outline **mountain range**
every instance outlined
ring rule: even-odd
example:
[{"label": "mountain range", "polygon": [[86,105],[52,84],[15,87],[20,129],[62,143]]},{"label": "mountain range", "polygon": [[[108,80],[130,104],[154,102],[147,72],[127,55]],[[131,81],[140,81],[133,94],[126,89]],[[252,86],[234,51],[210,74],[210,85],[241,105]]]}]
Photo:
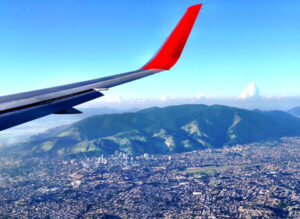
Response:
[{"label": "mountain range", "polygon": [[300,119],[282,111],[270,111],[248,110],[218,105],[209,106],[196,104],[194,105],[186,105],[172,106],[161,108],[156,107],[129,113],[119,113],[93,116],[82,120],[71,125],[53,129],[45,133],[32,137],[27,141],[20,145],[15,146],[10,150],[16,150],[22,152],[40,156],[90,156],[103,154],[108,155],[115,153],[117,151],[137,155],[145,153],[154,154],[163,154],[184,152],[194,150],[199,150],[207,148],[218,148],[228,145],[242,144],[278,138],[285,136],[300,136]]},{"label": "mountain range", "polygon": [[300,106],[293,108],[289,110],[288,109],[288,113],[289,113],[297,117],[300,117]]}]

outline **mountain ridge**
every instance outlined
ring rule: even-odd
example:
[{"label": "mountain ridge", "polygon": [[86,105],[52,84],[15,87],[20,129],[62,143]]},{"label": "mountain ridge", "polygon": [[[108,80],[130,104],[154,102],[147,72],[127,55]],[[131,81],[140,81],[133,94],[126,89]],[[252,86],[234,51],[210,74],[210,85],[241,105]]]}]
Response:
[{"label": "mountain ridge", "polygon": [[160,154],[177,153],[208,148],[218,148],[228,145],[242,144],[282,137],[285,136],[300,136],[300,119],[281,111],[265,111],[253,110],[251,111],[227,106],[217,105],[208,106],[203,104],[189,104],[185,105],[171,106],[162,108],[154,107],[134,112],[92,116],[75,123],[56,133],[52,136],[48,134],[44,139],[42,135],[37,138],[33,138],[19,147],[22,150],[37,155],[66,156],[84,156],[105,154],[106,155],[112,154],[117,151],[136,155],[145,153],[154,154]]},{"label": "mountain ridge", "polygon": [[300,106],[296,107],[295,107],[287,111],[289,113],[294,116],[299,117],[300,117]]}]

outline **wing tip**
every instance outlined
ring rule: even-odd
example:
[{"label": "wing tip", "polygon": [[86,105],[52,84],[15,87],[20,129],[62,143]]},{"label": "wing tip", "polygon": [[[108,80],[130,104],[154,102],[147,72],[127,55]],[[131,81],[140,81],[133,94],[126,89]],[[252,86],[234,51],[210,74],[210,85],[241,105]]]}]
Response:
[{"label": "wing tip", "polygon": [[151,60],[145,65],[140,69],[158,69],[169,70],[175,65],[179,58],[184,48],[186,42],[188,38],[193,27],[195,21],[203,4],[197,4],[189,7],[184,15],[161,48]]},{"label": "wing tip", "polygon": [[201,4],[196,4],[191,6],[186,9],[188,10],[192,10],[197,9],[198,10],[199,9],[200,10],[203,5],[203,3],[199,3]]}]

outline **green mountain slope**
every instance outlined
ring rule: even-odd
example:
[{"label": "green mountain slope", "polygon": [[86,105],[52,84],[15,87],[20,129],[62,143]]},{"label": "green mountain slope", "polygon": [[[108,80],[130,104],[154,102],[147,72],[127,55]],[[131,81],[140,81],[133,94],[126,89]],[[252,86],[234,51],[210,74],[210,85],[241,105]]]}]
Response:
[{"label": "green mountain slope", "polygon": [[37,138],[33,138],[21,146],[23,150],[30,151],[35,154],[43,155],[64,156],[72,156],[110,154],[119,151],[134,154],[151,153],[149,154],[182,152],[210,147],[221,147],[225,145],[241,144],[285,136],[300,136],[300,119],[282,111],[275,111],[265,112],[256,110],[252,111],[224,106],[216,105],[212,106],[202,105],[181,105],[162,108],[151,108],[133,113],[102,115],[90,117],[56,132],[52,135],[41,135]]}]

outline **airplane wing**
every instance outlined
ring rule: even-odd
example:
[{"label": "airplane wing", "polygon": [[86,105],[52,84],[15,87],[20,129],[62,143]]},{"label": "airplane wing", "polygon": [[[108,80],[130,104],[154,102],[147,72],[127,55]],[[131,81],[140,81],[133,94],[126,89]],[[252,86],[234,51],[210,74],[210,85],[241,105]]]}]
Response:
[{"label": "airplane wing", "polygon": [[103,95],[102,91],[106,90],[112,87],[158,73],[165,70],[168,70],[176,63],[180,56],[200,10],[203,4],[200,4],[189,7],[184,15],[171,34],[154,57],[145,65],[141,68],[135,71],[87,81],[60,86],[44,89],[22,93],[4,96],[0,97],[0,131],[47,115],[52,114],[67,114],[82,113],[72,107],[102,96]]}]

